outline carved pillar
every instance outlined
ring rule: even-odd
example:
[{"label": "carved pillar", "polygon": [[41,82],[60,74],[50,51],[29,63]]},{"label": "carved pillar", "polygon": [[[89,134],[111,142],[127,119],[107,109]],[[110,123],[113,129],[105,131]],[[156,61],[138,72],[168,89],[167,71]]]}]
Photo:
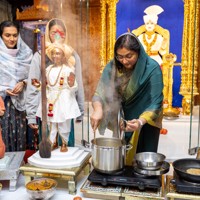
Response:
[{"label": "carved pillar", "polygon": [[101,48],[100,52],[101,66],[102,70],[105,65],[106,63],[107,58],[106,60],[106,55],[107,49],[106,51],[107,47],[106,49],[107,45],[106,47],[106,0],[101,0],[100,3],[101,20]]},{"label": "carved pillar", "polygon": [[[197,68],[199,65],[199,11],[199,4],[200,0],[185,0],[184,3],[184,23],[182,49],[182,66],[181,79],[180,94],[183,95],[183,99],[182,104],[183,110],[184,110],[189,107],[191,111],[191,106],[193,102],[193,97],[197,95],[198,95],[197,82]],[[186,115],[191,113],[185,112],[184,113],[182,113]],[[189,104],[191,105],[186,105]]]},{"label": "carved pillar", "polygon": [[114,52],[114,45],[116,37],[116,3],[119,1],[117,0],[100,0],[101,8],[101,48],[100,52],[101,62],[101,71],[102,71],[108,61],[113,58]]}]

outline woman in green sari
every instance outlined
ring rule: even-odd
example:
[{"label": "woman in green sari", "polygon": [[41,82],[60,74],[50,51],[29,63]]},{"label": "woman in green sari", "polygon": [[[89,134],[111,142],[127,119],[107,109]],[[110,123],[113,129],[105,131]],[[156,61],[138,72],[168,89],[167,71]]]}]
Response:
[{"label": "woman in green sari", "polygon": [[163,86],[162,73],[159,64],[148,56],[142,46],[137,37],[131,33],[124,33],[116,41],[114,49],[114,59],[109,62],[104,69],[103,73],[99,82],[95,93],[93,97],[92,104],[94,110],[90,118],[92,127],[95,132],[98,127],[100,134],[104,134],[106,128],[113,130],[113,136],[117,137],[119,122],[118,124],[119,112],[126,121],[126,123],[120,123],[120,129],[125,131],[125,140],[132,145],[132,149],[128,151],[127,156],[126,164],[131,166],[135,152],[157,152],[160,130],[162,127],[162,116]]}]

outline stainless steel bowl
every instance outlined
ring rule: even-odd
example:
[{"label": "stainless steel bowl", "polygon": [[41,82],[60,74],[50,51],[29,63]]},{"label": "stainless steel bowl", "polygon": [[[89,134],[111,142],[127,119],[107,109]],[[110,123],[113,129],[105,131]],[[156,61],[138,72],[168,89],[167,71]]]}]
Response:
[{"label": "stainless steel bowl", "polygon": [[135,161],[137,165],[138,168],[146,170],[156,170],[160,169],[166,157],[165,156],[165,155],[159,153],[151,152],[144,152],[140,153],[137,153],[135,156]]},{"label": "stainless steel bowl", "polygon": [[58,183],[54,180],[49,178],[39,178],[41,179],[36,179],[26,184],[26,188],[28,195],[29,193],[29,198],[33,200],[41,199],[46,200],[52,197],[55,193],[56,188],[57,184]]}]

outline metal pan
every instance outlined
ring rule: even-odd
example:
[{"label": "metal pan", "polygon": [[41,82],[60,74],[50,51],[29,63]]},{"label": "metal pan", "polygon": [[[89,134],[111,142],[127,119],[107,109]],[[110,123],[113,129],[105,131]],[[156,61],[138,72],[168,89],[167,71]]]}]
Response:
[{"label": "metal pan", "polygon": [[174,169],[174,170],[178,176],[184,180],[195,183],[200,183],[200,175],[196,175],[188,173],[187,174],[187,170],[192,168],[199,169],[200,169],[200,160],[196,159],[189,158],[185,159],[180,159],[173,162],[172,165]]},{"label": "metal pan", "polygon": [[166,156],[160,153],[150,152],[140,152],[142,153],[137,153],[135,156],[135,161],[137,164],[138,168],[145,170],[156,170],[160,169],[163,163],[164,159],[165,161]]}]

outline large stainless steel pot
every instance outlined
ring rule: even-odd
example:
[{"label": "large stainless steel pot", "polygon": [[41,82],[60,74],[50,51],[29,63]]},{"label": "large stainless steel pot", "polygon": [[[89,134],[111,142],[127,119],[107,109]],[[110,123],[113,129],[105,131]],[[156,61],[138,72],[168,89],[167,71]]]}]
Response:
[{"label": "large stainless steel pot", "polygon": [[103,138],[98,138],[94,139],[91,141],[92,145],[92,162],[94,169],[100,172],[110,174],[110,173],[114,173],[122,169],[123,169],[125,163],[126,155],[126,146],[124,140],[122,140],[118,138],[107,138],[101,137]]}]

